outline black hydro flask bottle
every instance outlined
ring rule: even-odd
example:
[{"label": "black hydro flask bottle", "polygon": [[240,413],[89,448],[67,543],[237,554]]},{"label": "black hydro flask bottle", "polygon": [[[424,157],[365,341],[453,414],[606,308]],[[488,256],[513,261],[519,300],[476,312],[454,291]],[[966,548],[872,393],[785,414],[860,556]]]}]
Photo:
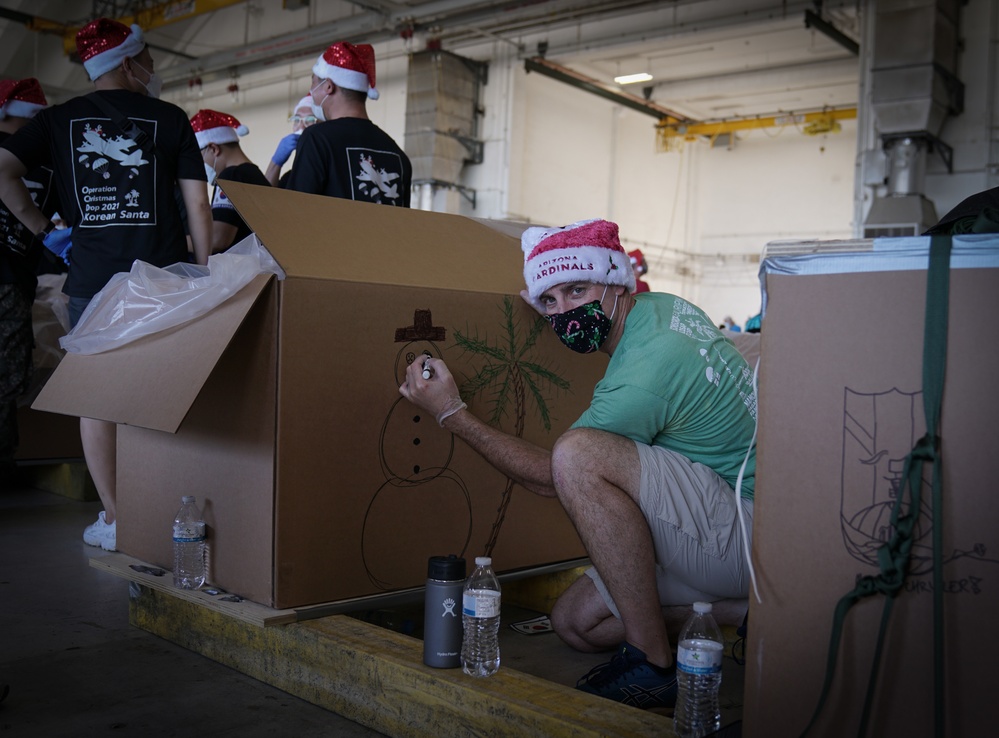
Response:
[{"label": "black hydro flask bottle", "polygon": [[463,634],[462,615],[463,588],[466,577],[466,564],[464,559],[452,554],[446,557],[436,556],[429,559],[425,595],[424,640],[424,664],[438,668],[459,668]]}]

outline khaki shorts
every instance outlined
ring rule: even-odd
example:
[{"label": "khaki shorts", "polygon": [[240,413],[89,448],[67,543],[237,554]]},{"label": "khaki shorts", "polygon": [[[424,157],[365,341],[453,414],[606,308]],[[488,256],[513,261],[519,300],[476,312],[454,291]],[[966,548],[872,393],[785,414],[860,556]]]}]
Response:
[{"label": "khaki shorts", "polygon": [[[749,576],[743,551],[743,540],[733,489],[711,469],[682,455],[659,447],[636,443],[641,465],[640,507],[650,527],[656,556],[656,577],[661,605],[687,605],[696,601],[714,601],[726,598],[743,598],[748,596]],[[621,616],[599,574],[591,567],[587,572],[613,614]],[[753,510],[753,501],[741,498],[740,502],[751,545]]]}]

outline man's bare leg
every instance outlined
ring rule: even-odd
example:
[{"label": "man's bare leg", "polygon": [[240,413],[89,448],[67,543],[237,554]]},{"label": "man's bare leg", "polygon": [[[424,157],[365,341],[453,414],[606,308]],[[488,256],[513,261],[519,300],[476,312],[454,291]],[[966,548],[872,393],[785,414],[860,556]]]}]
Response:
[{"label": "man's bare leg", "polygon": [[564,434],[555,445],[552,456],[552,473],[558,497],[573,523],[593,564],[599,572],[621,614],[625,640],[645,653],[649,662],[660,667],[669,667],[673,660],[661,611],[655,577],[655,557],[650,531],[638,504],[640,469],[638,454],[633,441],[616,435],[590,429],[574,429]]},{"label": "man's bare leg", "polygon": [[[625,640],[623,624],[609,609],[590,577],[582,574],[556,601],[551,614],[554,629],[563,641],[576,650],[587,653],[592,653],[611,650]],[[719,625],[736,627],[742,625],[749,606],[749,599],[723,599],[713,601],[713,613]],[[692,611],[692,604],[663,606],[661,610],[670,642],[675,644],[682,628]],[[712,601],[711,597],[705,596],[705,600]]]},{"label": "man's bare leg", "polygon": [[576,650],[587,653],[593,653],[615,649],[625,640],[624,624],[610,611],[590,577],[584,574],[569,586],[557,600],[552,610],[551,617],[554,630],[564,642]]},{"label": "man's bare leg", "polygon": [[80,419],[81,440],[88,469],[104,507],[106,523],[110,525],[116,518],[116,425],[111,422],[85,418]]}]

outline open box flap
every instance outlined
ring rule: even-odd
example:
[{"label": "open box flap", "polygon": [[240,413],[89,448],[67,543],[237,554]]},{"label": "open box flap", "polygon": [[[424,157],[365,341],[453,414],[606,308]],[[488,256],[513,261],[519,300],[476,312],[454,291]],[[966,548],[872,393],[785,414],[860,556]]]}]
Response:
[{"label": "open box flap", "polygon": [[176,432],[221,355],[272,275],[263,273],[236,294],[208,313],[176,328],[151,335],[111,351],[91,355],[67,354],[32,405],[32,409],[77,416],[93,418],[169,432]]},{"label": "open box flap", "polygon": [[219,181],[225,193],[268,250],[291,277],[310,277],[369,283],[517,295],[523,287],[523,257],[518,236],[524,227],[512,226],[497,228],[468,217],[373,204],[228,181]]}]

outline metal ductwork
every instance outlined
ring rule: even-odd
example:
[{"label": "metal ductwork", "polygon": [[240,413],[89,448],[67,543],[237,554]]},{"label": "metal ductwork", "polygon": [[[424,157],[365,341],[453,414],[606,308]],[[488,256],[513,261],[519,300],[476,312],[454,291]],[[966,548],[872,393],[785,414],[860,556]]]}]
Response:
[{"label": "metal ductwork", "polygon": [[413,184],[423,202],[421,206],[429,210],[434,191],[442,188],[457,190],[475,206],[475,192],[460,185],[460,173],[466,163],[481,163],[483,159],[483,144],[478,138],[480,88],[486,81],[487,65],[441,50],[428,50],[410,55],[408,71],[406,121],[404,147],[413,167]]},{"label": "metal ductwork", "polygon": [[923,195],[928,154],[939,153],[950,171],[952,150],[939,137],[946,118],[963,111],[963,85],[956,75],[959,50],[958,28],[960,0],[876,0],[874,43],[871,71],[871,106],[885,158],[885,194],[875,197],[864,223],[864,237],[918,235],[934,224],[938,217],[933,204]]}]

